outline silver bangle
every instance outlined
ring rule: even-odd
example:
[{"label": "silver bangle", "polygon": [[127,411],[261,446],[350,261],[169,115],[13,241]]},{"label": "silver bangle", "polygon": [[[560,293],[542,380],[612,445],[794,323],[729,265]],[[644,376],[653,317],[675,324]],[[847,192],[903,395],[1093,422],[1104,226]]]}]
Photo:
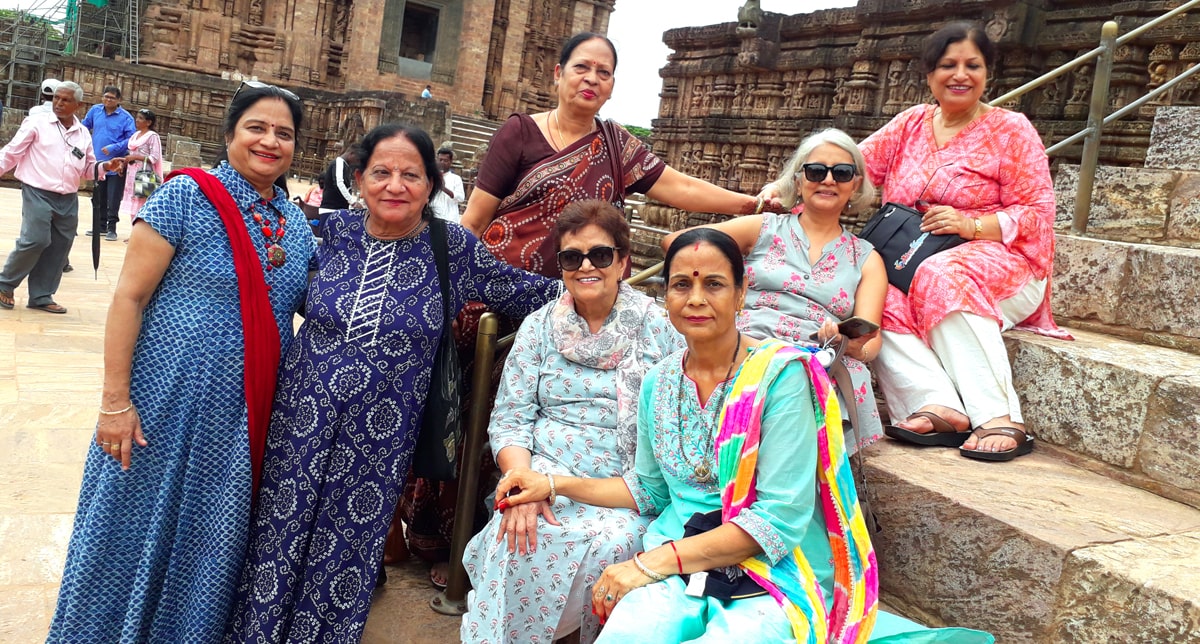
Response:
[{"label": "silver bangle", "polygon": [[640,553],[635,553],[633,560],[639,570],[648,577],[657,582],[663,581],[667,580],[667,576],[656,572],[649,568],[640,561]]},{"label": "silver bangle", "polygon": [[555,505],[557,496],[556,492],[556,488],[553,476],[550,472],[546,474],[548,480],[550,489],[549,496],[548,500],[550,505]]},{"label": "silver bangle", "polygon": [[113,410],[109,411],[102,408],[99,409],[99,414],[108,416],[119,415],[130,411],[134,408],[132,403],[125,408],[118,410]]}]

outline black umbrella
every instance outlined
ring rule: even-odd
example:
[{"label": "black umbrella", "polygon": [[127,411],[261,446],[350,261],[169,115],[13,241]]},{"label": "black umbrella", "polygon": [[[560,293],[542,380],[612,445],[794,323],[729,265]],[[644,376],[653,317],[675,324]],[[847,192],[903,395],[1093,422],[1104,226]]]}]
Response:
[{"label": "black umbrella", "polygon": [[[92,260],[94,272],[94,278],[98,280],[98,268],[100,260],[100,241],[102,233],[101,230],[101,223],[99,219],[99,209],[93,206],[92,211],[92,217],[93,221],[91,230],[92,230],[91,242]],[[95,192],[98,188],[94,181],[93,188],[93,202],[95,198]]]}]

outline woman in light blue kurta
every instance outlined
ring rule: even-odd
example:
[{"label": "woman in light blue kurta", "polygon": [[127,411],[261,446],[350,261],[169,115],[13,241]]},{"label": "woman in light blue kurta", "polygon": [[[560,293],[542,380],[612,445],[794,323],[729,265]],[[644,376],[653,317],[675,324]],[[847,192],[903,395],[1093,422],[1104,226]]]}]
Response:
[{"label": "woman in light blue kurta", "polygon": [[[566,294],[524,320],[506,362],[489,430],[492,450],[504,470],[519,465],[564,475],[598,478],[621,476],[634,468],[637,404],[643,373],[667,354],[682,346],[682,340],[656,302],[618,280],[628,262],[629,230],[620,212],[605,202],[585,201],[567,206],[557,224],[560,250],[590,251],[593,247],[622,249],[603,267],[562,261]],[[556,504],[499,511],[468,546],[463,560],[473,585],[460,635],[464,642],[551,642],[580,628],[580,642],[591,642],[600,627],[589,602],[591,585],[608,564],[627,560],[637,548],[649,518],[627,509],[582,505],[560,496]],[[516,531],[515,514],[528,510],[535,524],[532,541]],[[599,324],[593,332],[588,317]],[[599,304],[589,311],[588,301]]]},{"label": "woman in light blue kurta", "polygon": [[[813,134],[802,141],[772,187],[779,192],[783,206],[794,209],[794,214],[767,214],[734,218],[708,226],[726,233],[736,241],[744,256],[747,293],[745,307],[738,316],[738,329],[755,339],[776,338],[795,345],[811,345],[813,333],[825,338],[837,334],[834,323],[856,315],[880,324],[887,286],[886,269],[872,246],[843,227],[840,219],[874,205],[875,189],[864,175],[864,161],[853,140],[840,130],[830,129]],[[857,437],[845,423],[845,443],[850,454],[883,437],[867,363],[877,355],[881,342],[878,332],[849,341],[842,359],[850,378],[858,414]],[[664,248],[676,237],[671,234],[663,240]]]},{"label": "woman in light blue kurta", "polygon": [[[138,214],[106,327],[104,403],[109,414],[101,415],[94,444],[89,451],[59,598],[48,641],[68,643],[218,642],[232,606],[246,547],[252,495],[252,472],[245,391],[244,333],[234,255],[222,219],[191,177],[177,177],[162,185]],[[302,108],[295,96],[278,88],[242,86],[232,102],[225,129],[229,161],[211,171],[233,198],[261,263],[273,322],[285,353],[292,338],[293,317],[302,302],[315,243],[299,209],[271,183],[289,167]],[[258,217],[272,223],[272,237],[287,257],[273,265]]]}]

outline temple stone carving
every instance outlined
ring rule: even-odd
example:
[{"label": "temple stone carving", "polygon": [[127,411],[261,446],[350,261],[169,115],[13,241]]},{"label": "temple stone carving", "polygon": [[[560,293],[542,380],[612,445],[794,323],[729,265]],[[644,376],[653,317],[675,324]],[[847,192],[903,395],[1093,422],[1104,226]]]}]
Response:
[{"label": "temple stone carving", "polygon": [[[764,11],[752,0],[735,12],[731,7],[728,23],[669,30],[663,39],[674,52],[661,74],[663,78],[659,118],[654,121],[654,150],[673,166],[735,190],[753,194],[775,177],[804,135],[826,127],[839,127],[860,140],[915,103],[932,100],[919,64],[923,37],[950,21],[965,20],[981,25],[999,46],[998,62],[989,71],[989,96],[996,97],[1096,47],[1103,21],[1116,18],[1125,33],[1181,3],[1146,0],[1102,4],[1052,0],[1037,3],[1011,0],[859,0],[857,6],[790,15]],[[1109,103],[1115,111],[1200,62],[1200,15],[1185,15],[1124,45],[1116,50]],[[1095,71],[1087,65],[1004,106],[1028,114],[1048,146],[1084,128]],[[1160,105],[1186,105],[1200,102],[1200,74],[1195,81],[1183,83],[1127,119],[1106,126],[1101,161],[1111,165],[1140,165],[1145,155],[1155,108]],[[651,203],[640,211],[648,225],[672,229],[712,220],[712,215],[687,214]]]}]

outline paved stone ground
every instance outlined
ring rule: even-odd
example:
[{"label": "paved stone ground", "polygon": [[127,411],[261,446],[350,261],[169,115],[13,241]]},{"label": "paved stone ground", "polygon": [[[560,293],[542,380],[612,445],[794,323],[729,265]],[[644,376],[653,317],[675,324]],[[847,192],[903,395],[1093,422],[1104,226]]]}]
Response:
[{"label": "paved stone ground", "polygon": [[[8,447],[0,450],[0,559],[0,644],[43,642],[54,607],[75,509],[87,443],[91,438],[101,386],[103,330],[107,310],[124,255],[125,243],[103,241],[100,267],[95,275],[91,268],[90,239],[81,233],[90,227],[90,199],[80,198],[81,229],[70,256],[76,271],[66,274],[55,299],[70,310],[62,316],[24,308],[28,296],[24,284],[16,292],[16,307],[13,311],[0,310],[0,444]],[[427,607],[433,592],[422,565],[411,563],[392,569],[388,585],[378,592],[364,640],[367,644],[457,642],[458,619],[439,615]],[[20,190],[0,187],[0,264],[8,256],[20,226]],[[129,223],[124,221],[117,227],[122,240],[128,237]]]}]

